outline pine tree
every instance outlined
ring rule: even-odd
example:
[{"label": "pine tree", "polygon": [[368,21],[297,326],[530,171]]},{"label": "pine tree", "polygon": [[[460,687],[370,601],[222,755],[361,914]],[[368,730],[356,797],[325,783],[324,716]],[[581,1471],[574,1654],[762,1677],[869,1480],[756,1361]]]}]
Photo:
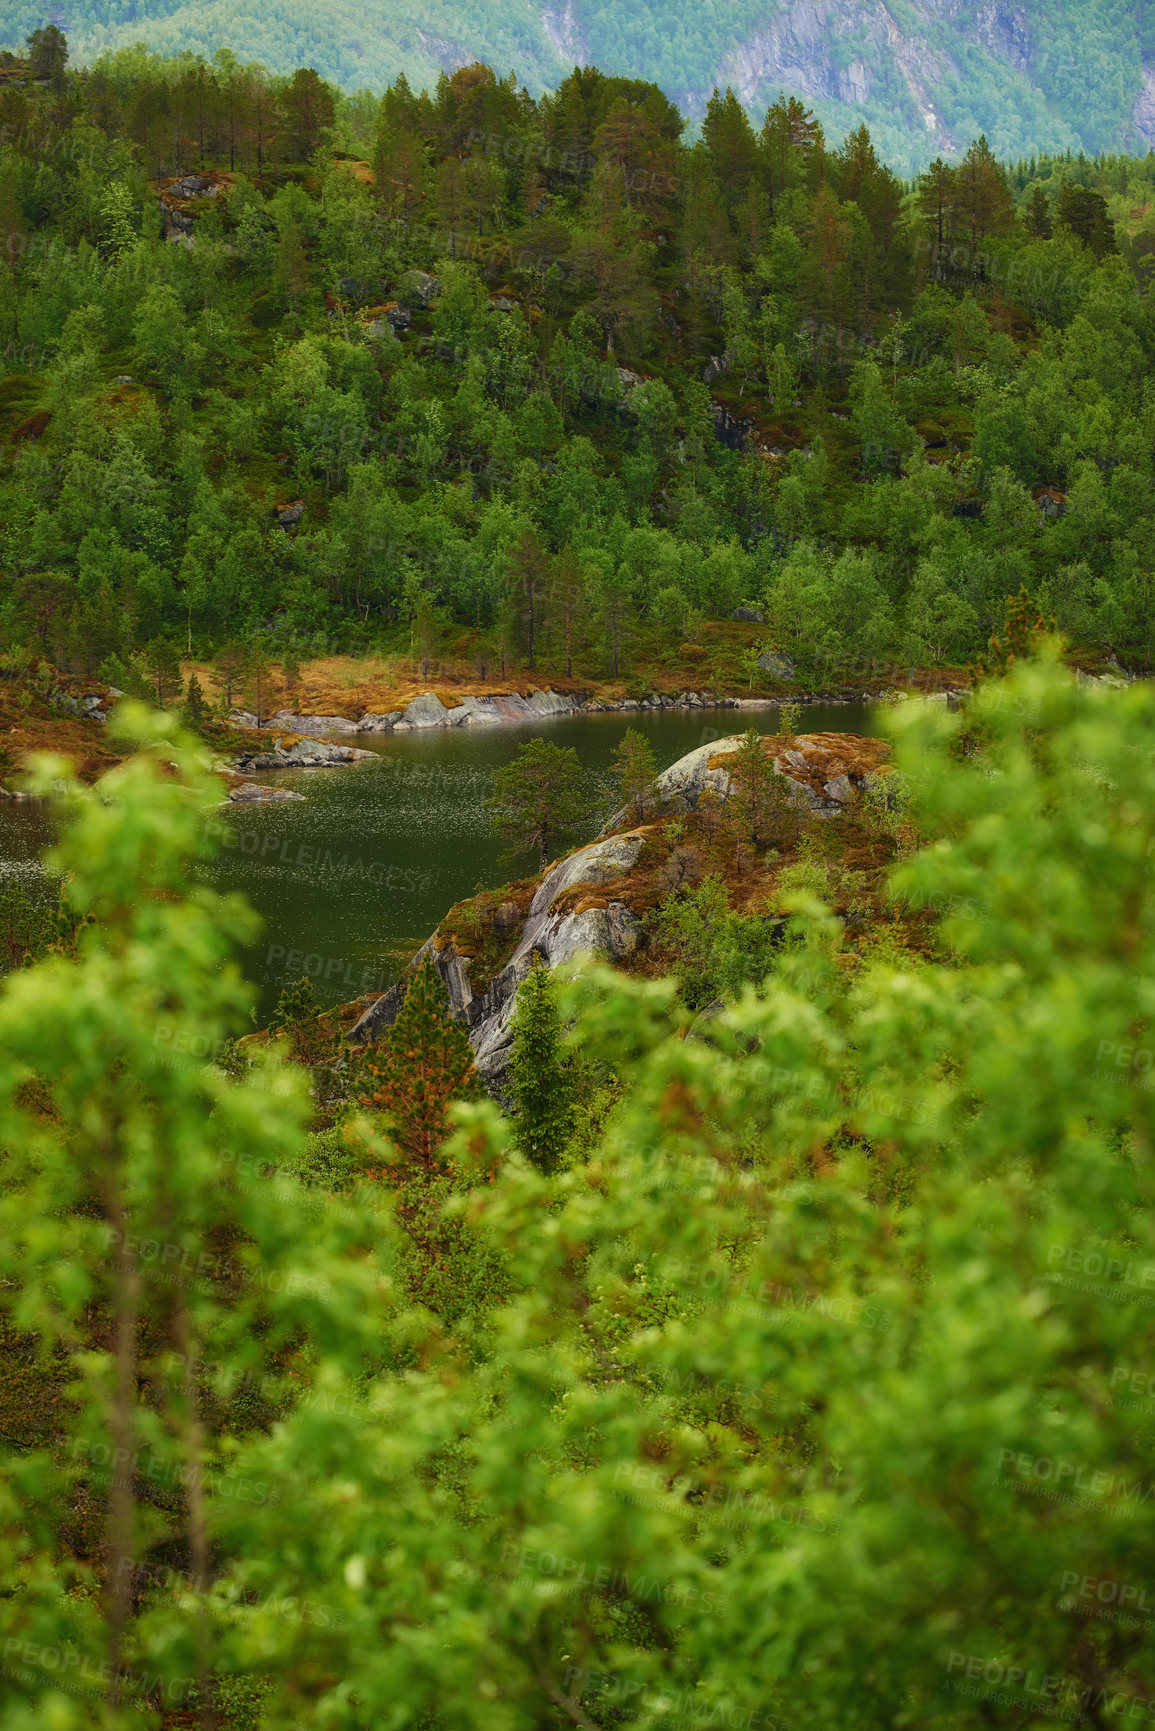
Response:
[{"label": "pine tree", "polygon": [[537,537],[532,531],[525,531],[511,551],[509,567],[509,599],[520,625],[529,669],[535,669],[537,640],[543,621],[549,577],[548,558]]},{"label": "pine tree", "polygon": [[518,1147],[527,1160],[544,1173],[556,1172],[564,1155],[572,1129],[572,1086],[562,1058],[562,1033],[555,978],[539,954],[535,955],[530,972],[520,985],[511,1024],[514,1036],[508,1087],[516,1104],[515,1137]]},{"label": "pine tree", "polygon": [[560,838],[577,832],[588,817],[589,805],[582,792],[580,763],[573,748],[562,748],[539,737],[522,746],[513,761],[495,772],[493,797],[487,802],[495,834],[506,844],[510,858],[536,847],[540,854],[540,870],[547,868],[550,845]]},{"label": "pine tree", "polygon": [[185,704],[188,724],[198,734],[203,728],[209,715],[208,705],[195,670],[189,677],[186,693]]},{"label": "pine tree", "polygon": [[235,643],[225,643],[217,653],[213,663],[214,674],[223,688],[223,704],[226,715],[232,708],[235,693],[243,679],[245,667],[245,652],[242,646]]},{"label": "pine tree", "polygon": [[272,697],[272,676],[270,659],[260,642],[254,642],[246,651],[243,667],[245,683],[245,695],[256,717],[258,728],[267,717],[267,707]]},{"label": "pine tree", "polygon": [[781,781],[772,761],[765,752],[761,735],[752,728],[744,735],[741,748],[727,759],[726,766],[730,779],[729,810],[733,814],[738,868],[740,870],[742,842],[747,841],[757,844],[765,838],[781,805]]},{"label": "pine tree", "polygon": [[388,1121],[390,1137],[410,1167],[428,1176],[437,1169],[437,1155],[449,1133],[448,1107],[452,1101],[480,1098],[482,1091],[464,1024],[451,1016],[447,992],[431,957],[427,957],[411,977],[400,1012],[375,1051],[368,1055],[362,1067],[358,1097],[362,1105],[380,1111]]},{"label": "pine tree", "polygon": [[1024,214],[1024,220],[1029,233],[1036,239],[1050,239],[1053,227],[1049,201],[1041,185],[1035,185]]},{"label": "pine tree", "polygon": [[585,607],[585,581],[581,566],[571,548],[566,547],[554,562],[550,599],[550,610],[559,627],[565,650],[567,677],[572,677],[574,648],[579,639]]},{"label": "pine tree", "polygon": [[653,749],[649,741],[636,729],[628,729],[615,751],[612,763],[612,772],[618,782],[622,798],[629,808],[635,823],[643,821],[647,804],[657,799],[657,767]]},{"label": "pine tree", "polygon": [[179,656],[174,646],[165,640],[157,640],[146,650],[150,685],[158,707],[163,708],[181,693]]}]

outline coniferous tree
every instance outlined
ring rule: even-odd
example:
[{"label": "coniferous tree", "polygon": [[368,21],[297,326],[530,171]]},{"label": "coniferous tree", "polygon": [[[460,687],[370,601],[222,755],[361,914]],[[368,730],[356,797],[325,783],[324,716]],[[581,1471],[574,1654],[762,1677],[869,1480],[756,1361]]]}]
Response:
[{"label": "coniferous tree", "polygon": [[538,850],[541,870],[546,870],[551,844],[578,831],[588,819],[589,803],[582,790],[580,765],[575,751],[538,738],[522,746],[512,762],[495,771],[493,797],[487,802],[496,835],[506,844],[511,858],[532,849]]},{"label": "coniferous tree", "polygon": [[657,766],[652,744],[636,729],[628,729],[614,752],[612,772],[618,783],[621,795],[635,824],[643,821],[647,805],[653,802],[657,795]]},{"label": "coniferous tree", "polygon": [[185,698],[185,705],[188,722],[192,730],[199,733],[203,728],[208,718],[209,711],[207,702],[197,674],[194,670],[189,677]]},{"label": "coniferous tree", "polygon": [[521,982],[511,1023],[514,1037],[507,1086],[516,1106],[515,1141],[526,1159],[543,1173],[552,1173],[559,1168],[572,1132],[572,1087],[563,1062],[562,1030],[555,977],[541,956],[535,954],[528,975]]},{"label": "coniferous tree", "polygon": [[174,645],[167,640],[159,639],[148,648],[147,663],[153,694],[158,708],[165,708],[182,690],[179,655]]},{"label": "coniferous tree", "polygon": [[757,845],[767,839],[780,811],[783,782],[765,749],[762,736],[751,728],[743,737],[740,749],[726,758],[725,765],[731,785],[728,803],[736,818],[736,836]]},{"label": "coniferous tree", "polygon": [[431,1175],[450,1129],[448,1109],[453,1100],[477,1099],[482,1091],[464,1023],[450,1015],[448,994],[431,957],[427,956],[410,978],[401,1010],[378,1046],[367,1055],[358,1078],[359,1103],[384,1115],[391,1139],[410,1167]]}]

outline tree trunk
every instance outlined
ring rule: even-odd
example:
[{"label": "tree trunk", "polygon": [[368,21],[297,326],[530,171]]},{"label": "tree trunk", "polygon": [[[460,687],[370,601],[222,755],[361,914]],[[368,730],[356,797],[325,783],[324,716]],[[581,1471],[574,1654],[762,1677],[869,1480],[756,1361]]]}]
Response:
[{"label": "tree trunk", "polygon": [[[109,1701],[115,1711],[121,1700],[120,1676],[124,1630],[131,1611],[131,1592],[135,1542],[135,1498],[133,1484],[134,1431],[133,1418],[137,1395],[136,1345],[140,1303],[140,1276],[127,1251],[126,1215],[121,1191],[115,1176],[108,1176],[107,1215],[118,1245],[114,1340],[114,1385],[109,1424],[113,1445],[113,1469],[109,1490],[105,1544],[109,1602]],[[105,1150],[110,1166],[117,1156]]]}]

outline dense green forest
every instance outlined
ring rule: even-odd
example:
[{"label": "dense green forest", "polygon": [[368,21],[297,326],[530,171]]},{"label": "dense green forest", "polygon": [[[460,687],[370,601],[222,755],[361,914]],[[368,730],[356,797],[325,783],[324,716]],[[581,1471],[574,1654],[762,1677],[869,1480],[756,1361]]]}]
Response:
[{"label": "dense green forest", "polygon": [[[1083,149],[1091,153],[1143,145],[1133,117],[1145,65],[1155,59],[1155,27],[1145,0],[1029,0],[1011,9],[950,7],[939,0],[914,0],[882,12],[853,0],[821,8],[790,8],[776,0],[733,0],[725,7],[691,6],[684,0],[642,0],[625,8],[581,0],[543,7],[519,0],[488,8],[467,0],[429,0],[417,18],[394,0],[326,0],[321,8],[298,1],[79,0],[66,13],[74,57],[85,62],[141,42],[167,56],[189,53],[211,59],[221,47],[285,74],[306,63],[349,92],[369,86],[379,90],[402,74],[418,87],[477,59],[518,74],[536,95],[557,87],[576,63],[658,83],[699,122],[713,87],[732,83],[757,117],[781,91],[808,96],[832,136],[868,123],[886,160],[905,173],[919,172],[947,142],[961,153],[970,137],[985,133],[999,156]],[[0,44],[14,50],[46,19],[38,0],[10,0],[0,24]]]},{"label": "dense green forest", "polygon": [[702,618],[753,600],[800,661],[961,661],[978,651],[1022,585],[1073,639],[1142,663],[1150,659],[1152,538],[1150,159],[1045,159],[1001,167],[980,138],[955,168],[940,162],[907,188],[879,160],[864,128],[834,148],[799,103],[776,104],[756,131],[731,95],[711,100],[699,143],[685,145],[680,114],[654,86],[581,72],[542,100],[476,66],[418,97],[401,80],[378,105],[344,103],[308,69],[278,81],[253,68],[153,61],[136,54],[2,88],[0,319],[4,632],[61,664],[115,675],[135,649],[164,641],[207,654],[225,638],[260,634],[276,649],[369,648],[407,636],[415,617],[458,620],[525,649],[526,613],[572,603],[589,637],[616,659],[633,623],[664,621],[676,639]]},{"label": "dense green forest", "polygon": [[[544,95],[475,63],[421,94],[400,78],[379,99],[344,96],[316,73],[123,51],[78,72],[54,26],[0,65],[0,756],[54,829],[42,879],[0,879],[0,1731],[797,1731],[1052,1731],[1155,1719],[1153,1392],[1155,1057],[1155,703],[1150,678],[1076,679],[1071,663],[1151,673],[1155,537],[1152,159],[1064,153],[999,163],[986,137],[903,183],[859,126],[837,145],[811,109],[784,97],[753,124],[731,92],[710,100],[697,139],[657,84],[581,70]],[[596,811],[576,752],[538,734],[494,775],[494,832],[535,874],[456,904],[364,1043],[348,1038],[366,1000],[321,1013],[308,976],[289,984],[263,1030],[238,959],[260,922],[205,869],[241,832],[191,659],[290,693],[307,657],[407,653],[424,678],[448,639],[474,657],[477,677],[648,679],[662,644],[692,685],[707,638],[751,632],[809,687],[930,667],[961,696],[894,705],[893,741],[799,734],[801,704],[779,708],[776,735],[702,736],[696,799],[662,803],[652,747],[629,731]],[[506,974],[533,907],[542,920],[630,918],[619,961]],[[457,966],[484,1003],[504,978],[512,1014],[508,1070],[490,1093],[442,981]],[[61,717],[60,669],[156,699]],[[551,854],[608,820],[598,872]],[[777,767],[808,743],[822,801]],[[16,736],[68,748],[27,764]]]},{"label": "dense green forest", "polygon": [[[891,791],[832,824],[811,820],[774,918],[728,914],[711,876],[693,887],[686,866],[720,813],[667,814],[667,895],[657,913],[675,977],[649,980],[590,966],[563,985],[538,966],[517,995],[510,1117],[481,1095],[468,1044],[431,961],[415,972],[395,1023],[360,1058],[314,1015],[306,982],[284,994],[270,1044],[236,1041],[251,996],[229,954],[254,928],[243,902],[196,883],[221,786],[170,717],[122,704],[107,727],[128,760],[86,789],[49,758],[34,781],[71,819],[49,864],[65,880],[58,916],[28,931],[26,961],[0,985],[0,1509],[0,1722],[14,1731],[237,1731],[591,1727],[675,1731],[1112,1726],[1153,1714],[1150,1308],[1155,1280],[1151,1171],[1152,861],[1155,823],[1151,686],[1079,687],[1035,628],[1017,636],[1014,671],[982,684],[961,716],[909,703]],[[747,835],[784,839],[758,735],[750,735],[729,801]],[[866,861],[883,862],[881,899],[861,896]]]}]

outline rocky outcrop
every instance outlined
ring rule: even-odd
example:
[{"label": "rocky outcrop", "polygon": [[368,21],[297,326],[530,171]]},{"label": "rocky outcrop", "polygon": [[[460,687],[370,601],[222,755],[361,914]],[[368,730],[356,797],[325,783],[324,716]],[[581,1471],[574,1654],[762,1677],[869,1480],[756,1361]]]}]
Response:
[{"label": "rocky outcrop", "polygon": [[766,651],[759,655],[757,663],[759,669],[769,674],[774,678],[786,682],[793,682],[797,677],[792,659],[779,651]]},{"label": "rocky outcrop", "polygon": [[118,688],[101,685],[98,689],[86,691],[82,688],[69,690],[57,685],[52,689],[48,697],[50,705],[66,714],[79,718],[105,722],[114,701],[124,695]]},{"label": "rocky outcrop", "polygon": [[[891,750],[885,742],[856,735],[817,733],[779,742],[772,737],[766,741],[767,756],[772,756],[774,769],[789,782],[788,798],[799,807],[823,818],[836,817],[858,787],[879,770]],[[657,777],[657,799],[651,802],[651,809],[696,810],[703,791],[709,786],[722,799],[728,797],[732,784],[724,760],[742,746],[744,736],[734,735],[699,746]],[[612,818],[603,833],[609,833],[627,818],[624,808]]]},{"label": "rocky outcrop", "polygon": [[1141,86],[1134,105],[1132,117],[1136,128],[1149,146],[1155,146],[1155,66],[1144,65]]},{"label": "rocky outcrop", "polygon": [[406,274],[405,287],[420,300],[423,306],[429,306],[441,293],[441,283],[438,277],[415,268]]},{"label": "rocky outcrop", "polygon": [[[447,989],[451,1012],[468,1023],[476,1065],[487,1086],[499,1094],[513,1039],[510,1024],[518,987],[538,955],[553,969],[583,953],[601,951],[613,960],[624,960],[638,947],[642,923],[621,901],[612,899],[605,888],[634,868],[644,842],[640,834],[624,834],[595,842],[550,867],[533,898],[511,958],[482,994],[474,993],[469,976],[469,963],[450,943],[439,947],[432,937],[414,957],[413,968],[430,955]],[[400,980],[362,1015],[347,1037],[354,1045],[378,1038],[398,1015],[407,982]],[[553,909],[563,892],[588,885],[590,905]]]},{"label": "rocky outcrop", "polygon": [[[642,923],[612,887],[634,871],[646,839],[637,827],[616,833],[626,814],[619,813],[599,839],[548,868],[533,895],[523,921],[520,905],[511,900],[499,904],[494,916],[495,931],[517,937],[510,959],[482,992],[473,990],[469,959],[435,933],[421,948],[411,967],[430,957],[447,989],[451,1013],[466,1022],[477,1067],[488,1089],[500,1099],[512,1045],[511,1021],[518,988],[539,955],[551,969],[591,951],[622,962],[635,952],[641,939]],[[824,817],[835,817],[860,788],[876,777],[891,748],[884,742],[848,734],[817,734],[770,742],[776,768],[789,784],[792,799],[807,810]],[[738,735],[699,746],[661,774],[656,785],[663,810],[694,810],[704,788],[711,785],[722,799],[728,796],[731,784],[724,760],[744,743]],[[363,1012],[346,1037],[355,1045],[378,1039],[399,1013],[407,983],[403,977]]]},{"label": "rocky outcrop", "polygon": [[[516,692],[463,697],[457,704],[447,704],[433,692],[426,692],[411,700],[405,708],[386,712],[364,712],[357,720],[335,715],[301,715],[282,708],[261,725],[262,730],[297,730],[308,727],[309,732],[341,734],[401,732],[439,727],[490,725],[568,715],[706,708],[738,708],[739,700],[707,691],[684,691],[676,695],[655,693],[643,699],[587,700],[580,695],[537,688],[524,697]],[[229,717],[236,724],[255,730],[258,726],[256,715],[237,709]]]},{"label": "rocky outcrop", "polygon": [[305,796],[298,792],[251,781],[239,781],[231,787],[227,803],[236,804],[247,804],[280,802],[303,801]]},{"label": "rocky outcrop", "polygon": [[543,7],[541,15],[542,28],[549,43],[560,60],[570,65],[581,67],[588,63],[588,44],[584,30],[576,15],[573,0],[565,0],[564,6],[557,4]]},{"label": "rocky outcrop", "polygon": [[376,754],[360,749],[308,737],[293,740],[288,745],[276,740],[272,751],[243,751],[234,761],[235,768],[242,772],[249,771],[341,767],[362,760],[375,760]]}]

